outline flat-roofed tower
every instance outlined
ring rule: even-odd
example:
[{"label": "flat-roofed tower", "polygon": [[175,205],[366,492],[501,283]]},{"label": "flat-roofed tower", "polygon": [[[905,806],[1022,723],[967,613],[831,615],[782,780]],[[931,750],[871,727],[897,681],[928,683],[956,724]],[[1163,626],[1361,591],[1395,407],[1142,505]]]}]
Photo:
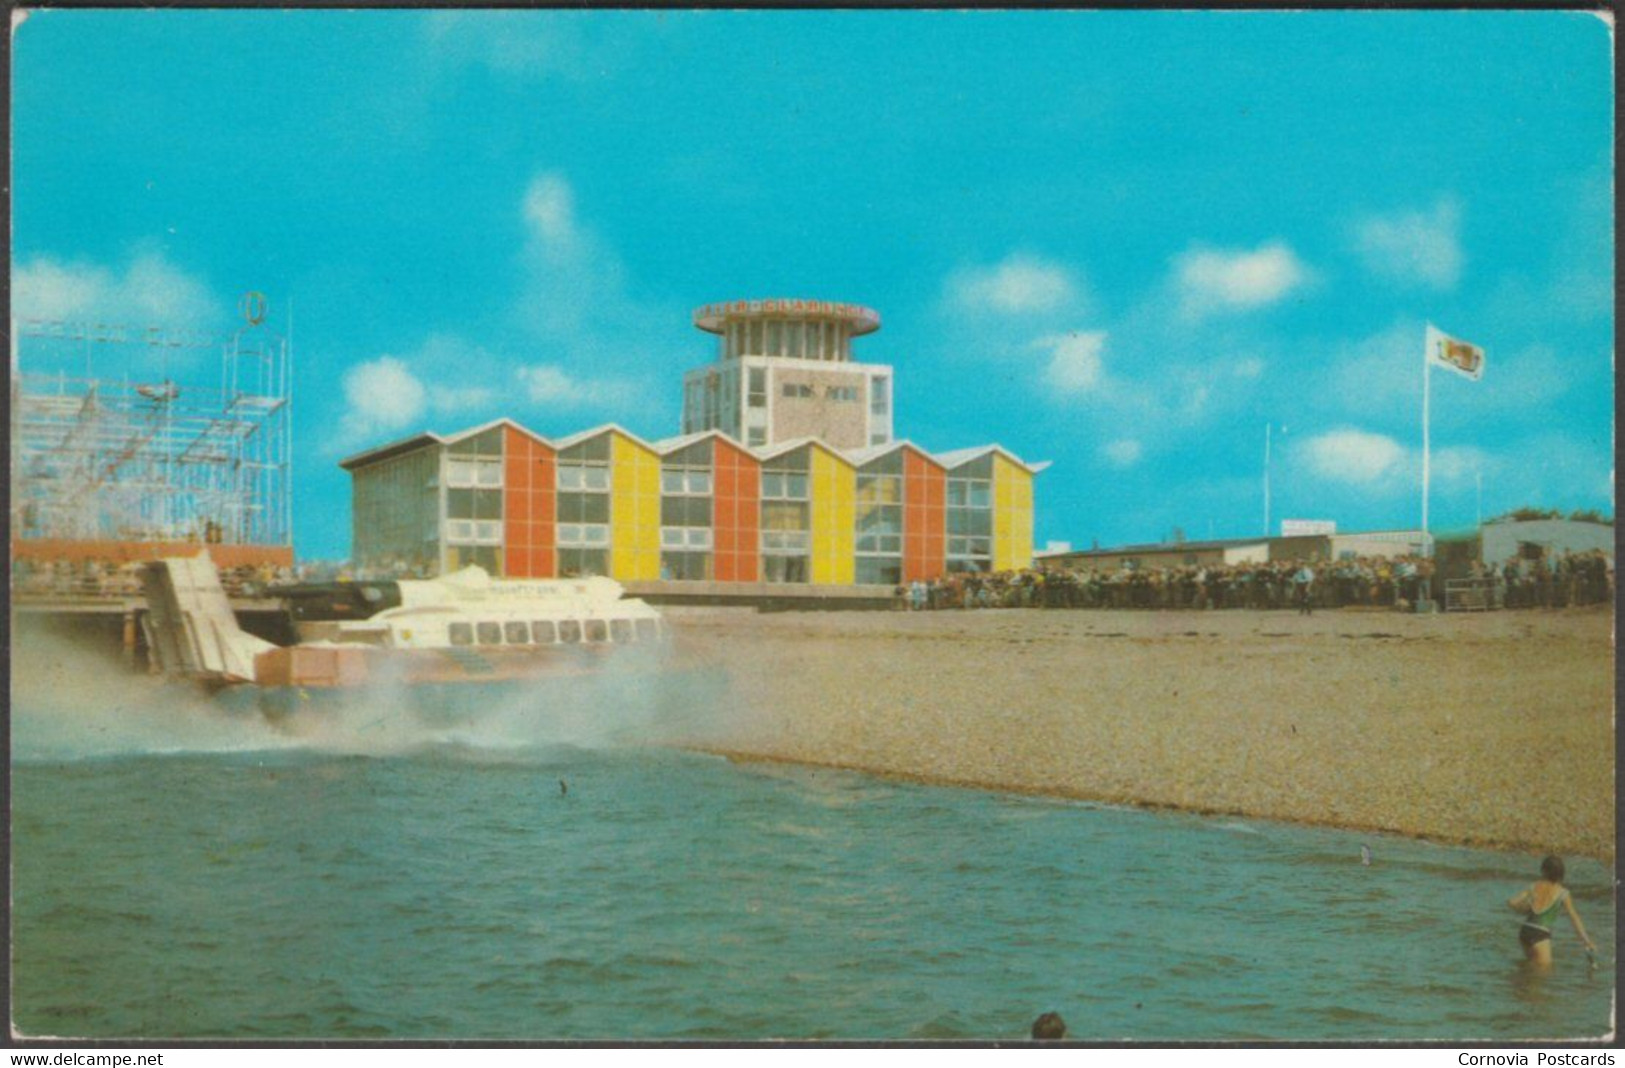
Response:
[{"label": "flat-roofed tower", "polygon": [[837,448],[860,448],[892,441],[892,367],[885,365],[857,363],[851,359],[851,340],[880,329],[879,313],[858,305],[815,300],[769,299],[709,304],[694,310],[694,326],[718,336],[718,360],[684,374],[683,433],[694,433],[717,429],[750,446],[765,446],[806,437],[817,437]]}]

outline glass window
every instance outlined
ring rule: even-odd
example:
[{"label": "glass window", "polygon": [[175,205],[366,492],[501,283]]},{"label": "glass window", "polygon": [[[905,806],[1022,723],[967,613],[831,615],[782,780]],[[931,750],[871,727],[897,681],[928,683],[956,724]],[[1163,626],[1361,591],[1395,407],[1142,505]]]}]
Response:
[{"label": "glass window", "polygon": [[664,497],[661,502],[661,525],[670,527],[703,526],[710,527],[712,520],[712,500],[708,497],[680,497]]},{"label": "glass window", "polygon": [[598,619],[587,619],[585,623],[585,637],[588,642],[604,642],[608,640],[608,629],[605,621]]},{"label": "glass window", "polygon": [[627,619],[615,619],[610,621],[611,635],[614,642],[625,644],[633,641],[633,629],[632,622]]},{"label": "glass window", "polygon": [[778,554],[799,554],[807,552],[810,544],[810,537],[807,531],[778,531],[764,530],[761,535],[763,552]]},{"label": "glass window", "polygon": [[769,321],[767,325],[766,346],[766,354],[772,356],[778,356],[783,354],[783,324],[778,321]]},{"label": "glass window", "polygon": [[677,550],[661,552],[661,575],[663,579],[683,581],[705,581],[711,579],[711,557],[709,553]]},{"label": "glass window", "polygon": [[534,643],[539,645],[546,644],[554,644],[557,640],[557,629],[553,621],[538,620],[532,622],[531,626]]},{"label": "glass window", "polygon": [[476,466],[476,480],[478,485],[484,487],[500,487],[503,483],[502,475],[503,471],[501,462],[489,462],[481,461]]},{"label": "glass window", "polygon": [[493,622],[481,622],[476,625],[476,631],[479,643],[483,645],[497,645],[502,643],[502,629],[499,623]]},{"label": "glass window", "polygon": [[474,484],[474,464],[472,460],[452,458],[447,460],[447,486],[470,486]]},{"label": "glass window", "polygon": [[563,620],[558,625],[560,641],[566,644],[573,644],[580,643],[582,639],[582,631],[581,622],[574,620]]},{"label": "glass window", "polygon": [[528,624],[522,621],[511,621],[504,624],[504,639],[509,644],[528,644],[530,640]]},{"label": "glass window", "polygon": [[807,582],[807,558],[803,556],[780,556],[766,556],[763,560],[763,577],[766,582]]},{"label": "glass window", "polygon": [[895,586],[901,582],[901,563],[897,558],[860,556],[856,558],[855,581],[860,584],[870,584]]},{"label": "glass window", "polygon": [[658,641],[658,625],[655,620],[641,618],[634,621],[636,634],[639,641]]},{"label": "glass window", "polygon": [[762,471],[762,498],[783,501],[806,501],[808,497],[808,477],[799,471]]},{"label": "glass window", "polygon": [[804,531],[809,528],[807,504],[800,502],[778,501],[763,501],[761,508],[761,526],[764,530],[777,531]]},{"label": "glass window", "polygon": [[608,494],[576,492],[562,492],[557,496],[556,513],[557,521],[563,523],[608,523],[610,514],[610,498]]},{"label": "glass window", "polygon": [[558,551],[558,567],[560,577],[567,578],[607,574],[607,551],[601,548],[567,547],[561,545]]},{"label": "glass window", "polygon": [[752,407],[764,407],[766,403],[767,388],[765,368],[754,367],[749,369],[748,382],[748,405]]},{"label": "glass window", "polygon": [[608,466],[598,464],[562,463],[558,464],[558,488],[562,490],[585,490],[602,492],[609,489],[610,481]]},{"label": "glass window", "polygon": [[466,646],[473,644],[473,628],[471,624],[464,622],[454,622],[449,624],[448,633],[450,644],[456,646]]},{"label": "glass window", "polygon": [[747,430],[747,445],[755,447],[765,446],[766,442],[766,433],[765,428],[757,427],[752,427]]}]

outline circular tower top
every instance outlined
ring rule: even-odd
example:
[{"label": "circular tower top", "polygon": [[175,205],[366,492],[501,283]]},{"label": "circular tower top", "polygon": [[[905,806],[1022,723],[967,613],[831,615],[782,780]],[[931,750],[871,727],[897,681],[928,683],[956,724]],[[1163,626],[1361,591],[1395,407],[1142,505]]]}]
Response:
[{"label": "circular tower top", "polygon": [[724,334],[730,322],[757,320],[826,321],[847,324],[848,336],[855,337],[874,332],[880,328],[880,314],[875,310],[856,304],[800,299],[762,299],[733,301],[703,305],[693,311],[693,322],[697,328],[715,334]]}]

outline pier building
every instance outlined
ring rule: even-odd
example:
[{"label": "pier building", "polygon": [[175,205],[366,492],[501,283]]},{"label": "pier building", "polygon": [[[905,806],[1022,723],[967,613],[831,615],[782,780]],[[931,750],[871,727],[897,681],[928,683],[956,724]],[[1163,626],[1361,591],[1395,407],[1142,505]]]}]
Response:
[{"label": "pier building", "polygon": [[1031,566],[1033,550],[1033,476],[1042,469],[996,444],[936,453],[892,435],[892,367],[851,361],[851,341],[879,329],[879,314],[860,305],[808,300],[759,300],[706,305],[693,312],[694,325],[718,337],[718,360],[684,376],[682,435],[651,441],[611,423],[554,439],[506,417],[446,435],[424,431],[341,460],[352,479],[354,563],[365,573],[433,575],[475,564],[503,578],[605,575],[626,583],[704,583],[736,590],[745,586],[886,587],[954,572],[1009,570]]},{"label": "pier building", "polygon": [[1028,463],[998,445],[933,454],[905,440],[864,449],[840,449],[811,436],[753,450],[717,429],[652,442],[612,423],[553,440],[506,418],[445,435],[427,431],[342,460],[353,479],[354,562],[367,573],[439,574],[474,563],[504,578],[605,575],[624,582],[657,581],[888,586],[956,571],[1006,570],[1030,565],[1032,554],[1032,479],[1042,466]]}]

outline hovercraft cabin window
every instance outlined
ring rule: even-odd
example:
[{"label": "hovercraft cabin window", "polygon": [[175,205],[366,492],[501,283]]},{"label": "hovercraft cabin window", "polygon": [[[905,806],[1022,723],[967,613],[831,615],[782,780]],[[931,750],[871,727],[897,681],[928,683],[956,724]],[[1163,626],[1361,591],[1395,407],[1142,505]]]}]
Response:
[{"label": "hovercraft cabin window", "polygon": [[590,619],[585,621],[585,633],[587,642],[607,642],[609,637],[606,621],[597,619]]},{"label": "hovercraft cabin window", "polygon": [[471,624],[464,622],[454,622],[449,624],[448,635],[450,644],[456,646],[464,646],[473,644],[473,628]]},{"label": "hovercraft cabin window", "polygon": [[527,623],[522,621],[510,621],[505,623],[503,628],[505,641],[509,644],[528,644],[530,640],[529,627]]},{"label": "hovercraft cabin window", "polygon": [[554,644],[558,640],[556,627],[553,621],[538,620],[531,622],[534,644]]},{"label": "hovercraft cabin window", "polygon": [[573,644],[580,643],[582,639],[582,628],[579,621],[571,620],[564,620],[559,623],[560,642],[567,644]]},{"label": "hovercraft cabin window", "polygon": [[484,645],[495,645],[502,644],[502,629],[500,624],[493,622],[480,622],[475,625],[479,644]]}]

